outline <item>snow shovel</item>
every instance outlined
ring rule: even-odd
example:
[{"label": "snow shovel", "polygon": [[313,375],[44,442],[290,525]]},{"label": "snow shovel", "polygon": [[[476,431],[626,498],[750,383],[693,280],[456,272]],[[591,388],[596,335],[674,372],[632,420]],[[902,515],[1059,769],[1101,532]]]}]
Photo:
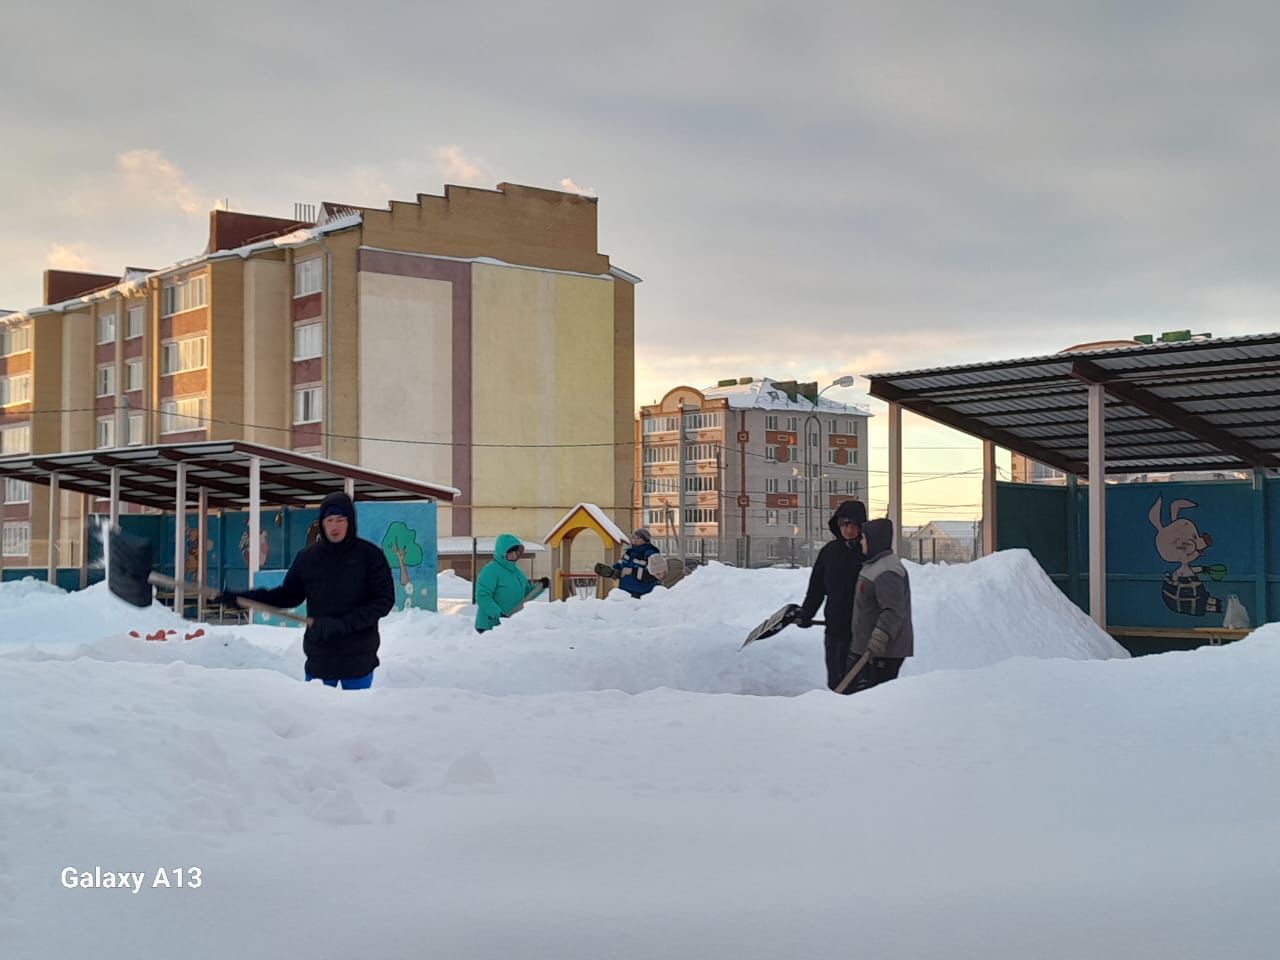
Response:
[{"label": "snow shovel", "polygon": [[871,659],[871,651],[864,652],[834,690],[838,694],[843,694],[847,688]]},{"label": "snow shovel", "polygon": [[[775,635],[799,620],[801,607],[796,604],[786,604],[752,630],[742,644],[740,651],[750,644]],[[826,625],[824,620],[812,620],[812,625]]]},{"label": "snow shovel", "polygon": [[[152,569],[152,544],[150,540],[114,530],[110,534],[109,548],[108,589],[116,596],[128,603],[143,608],[150,606],[153,600],[152,585],[175,589],[179,582]],[[236,602],[243,609],[254,610],[307,626],[311,625],[312,619],[256,601],[241,597]],[[215,600],[221,596],[220,591],[190,583],[182,583],[183,590]]]}]

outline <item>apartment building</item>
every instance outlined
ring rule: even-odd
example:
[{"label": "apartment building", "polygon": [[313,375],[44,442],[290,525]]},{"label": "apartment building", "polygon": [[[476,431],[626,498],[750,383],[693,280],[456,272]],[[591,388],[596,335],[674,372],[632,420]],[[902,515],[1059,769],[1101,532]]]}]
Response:
[{"label": "apartment building", "polygon": [[658,403],[642,407],[636,423],[637,439],[633,502],[635,522],[649,528],[665,552],[754,564],[790,559],[804,562],[829,536],[827,522],[836,505],[848,499],[866,499],[868,483],[867,444],[868,408],[820,398],[817,384],[745,377],[725,380],[703,390],[682,386],[671,389]]},{"label": "apartment building", "polygon": [[[296,209],[294,219],[212,210],[205,252],[169,266],[110,275],[46,271],[44,305],[0,316],[0,455],[240,438],[457,487],[464,492],[454,505],[441,505],[440,536],[509,532],[537,540],[569,506],[585,500],[616,508],[629,503],[633,453],[634,286],[640,279],[613,266],[597,248],[597,200],[573,194],[503,183],[493,190],[457,186],[378,209],[329,203]],[[5,484],[4,562],[13,566],[44,565],[50,535],[47,490]],[[82,521],[77,496],[63,504],[58,543],[69,547],[59,561],[70,565]]]}]

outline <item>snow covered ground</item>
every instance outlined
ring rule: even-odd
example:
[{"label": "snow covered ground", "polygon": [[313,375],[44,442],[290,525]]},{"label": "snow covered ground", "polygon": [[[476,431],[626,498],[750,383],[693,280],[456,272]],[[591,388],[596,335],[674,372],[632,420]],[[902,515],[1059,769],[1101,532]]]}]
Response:
[{"label": "snow covered ground", "polygon": [[[808,571],[706,568],[646,599],[537,603],[484,637],[471,632],[472,608],[398,614],[384,621],[383,664],[370,693],[345,693],[302,683],[299,632],[273,627],[207,628],[203,638],[164,610],[125,607],[100,586],[71,596],[33,582],[0,585],[0,958],[33,957],[554,957],[1273,957],[1280,929],[1277,911],[1280,773],[1280,626],[1270,625],[1232,646],[1132,660],[1062,597],[1026,553],[1012,550],[963,567],[912,567],[918,653],[899,681],[847,699],[822,690],[821,631],[792,629],[739,653],[742,635],[772,610],[801,596]],[[63,886],[94,869],[142,875],[139,891]],[[163,644],[132,638],[165,626],[181,632]]]}]

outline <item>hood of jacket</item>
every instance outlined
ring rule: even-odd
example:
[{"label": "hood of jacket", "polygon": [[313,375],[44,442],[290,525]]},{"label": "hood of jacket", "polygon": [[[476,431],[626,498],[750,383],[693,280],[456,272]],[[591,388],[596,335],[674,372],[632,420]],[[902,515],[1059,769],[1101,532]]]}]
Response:
[{"label": "hood of jacket", "polygon": [[873,560],[881,554],[892,551],[893,533],[893,526],[892,521],[886,518],[878,518],[865,524],[863,530],[867,543],[867,555],[868,561]]},{"label": "hood of jacket", "polygon": [[356,541],[358,533],[356,514],[353,502],[345,492],[335,492],[326,496],[320,506],[319,516],[322,522],[327,508],[337,508],[346,518],[348,522],[347,536],[338,544],[331,544],[321,531],[320,543],[329,546],[345,546]]},{"label": "hood of jacket", "polygon": [[861,527],[865,527],[867,520],[867,513],[865,504],[858,500],[848,500],[839,504],[829,521],[828,526],[833,536],[837,539],[842,539],[839,530],[839,520],[846,517],[851,519]]},{"label": "hood of jacket", "polygon": [[501,534],[496,538],[493,556],[496,562],[509,569],[517,569],[515,563],[506,559],[506,554],[511,548],[523,546],[522,540],[517,536],[510,534]]}]

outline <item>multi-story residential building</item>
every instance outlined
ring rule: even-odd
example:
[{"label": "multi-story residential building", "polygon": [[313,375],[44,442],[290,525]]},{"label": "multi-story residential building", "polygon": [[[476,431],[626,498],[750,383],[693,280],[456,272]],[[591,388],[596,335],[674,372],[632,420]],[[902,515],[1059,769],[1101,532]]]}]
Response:
[{"label": "multi-story residential building", "polygon": [[[538,540],[568,507],[586,500],[617,510],[629,505],[633,454],[634,278],[597,250],[597,199],[505,183],[492,190],[450,186],[443,193],[377,209],[328,204],[287,219],[213,210],[205,253],[159,269],[125,271],[123,276],[46,272],[44,306],[0,316],[0,454],[78,451],[132,445],[241,438],[457,487],[463,495],[441,509],[441,536],[508,532]],[[44,566],[49,538],[47,490],[6,484],[5,563]],[[66,499],[57,536],[67,565],[82,522],[77,497]]]},{"label": "multi-story residential building", "polygon": [[683,386],[672,389],[658,403],[642,407],[638,420],[633,504],[635,524],[648,527],[663,550],[674,555],[699,556],[752,565],[787,559],[807,562],[815,547],[830,538],[826,525],[835,506],[848,499],[866,499],[868,486],[867,441],[868,408],[819,398],[817,384],[746,377],[726,380],[704,390]]}]

